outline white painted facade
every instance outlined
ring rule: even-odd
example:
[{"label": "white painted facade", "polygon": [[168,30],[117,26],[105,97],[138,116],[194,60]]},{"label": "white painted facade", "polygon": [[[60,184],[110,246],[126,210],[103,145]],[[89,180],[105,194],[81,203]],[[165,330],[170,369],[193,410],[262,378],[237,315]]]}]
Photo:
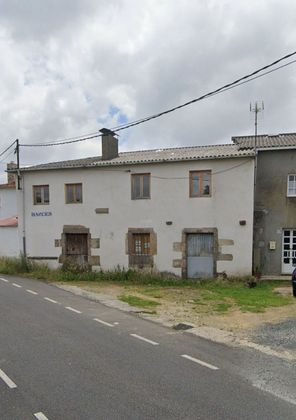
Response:
[{"label": "white painted facade", "polygon": [[1,226],[1,220],[10,218],[17,215],[17,196],[15,186],[9,186],[6,184],[2,184],[0,187],[0,257],[16,257],[19,255],[18,234],[18,226]]},{"label": "white painted facade", "polygon": [[18,232],[18,227],[10,227],[6,226],[8,227],[0,227],[0,257],[15,257],[19,256]]},{"label": "white painted facade", "polygon": [[[23,172],[22,190],[18,192],[19,224],[19,248],[23,251],[23,237],[25,237],[27,255],[55,267],[59,266],[58,258],[61,254],[61,248],[55,242],[60,239],[65,225],[82,225],[90,230],[91,238],[100,238],[100,248],[91,249],[91,255],[100,255],[100,265],[92,268],[105,270],[119,267],[128,267],[128,259],[126,242],[129,228],[152,228],[157,236],[157,253],[154,257],[154,268],[160,271],[171,272],[181,277],[181,268],[172,262],[182,258],[181,250],[175,251],[174,243],[181,243],[183,229],[216,228],[218,233],[219,254],[232,256],[232,260],[217,260],[216,267],[217,274],[224,271],[229,275],[251,275],[252,267],[253,195],[254,160],[250,157],[233,157],[207,160],[139,164],[86,168],[40,170]],[[212,170],[212,197],[189,197],[189,170]],[[151,173],[151,199],[131,200],[131,176],[135,173]],[[65,183],[82,183],[83,203],[65,204]],[[43,185],[49,183],[50,201],[49,205],[33,205],[33,185]],[[109,208],[109,214],[98,214],[94,211],[98,208]],[[169,226],[166,222],[173,222]]]},{"label": "white painted facade", "polygon": [[0,185],[0,220],[3,219],[13,216],[17,215],[17,202],[16,191],[15,187],[6,187],[5,183],[5,188],[1,188],[2,186]]}]

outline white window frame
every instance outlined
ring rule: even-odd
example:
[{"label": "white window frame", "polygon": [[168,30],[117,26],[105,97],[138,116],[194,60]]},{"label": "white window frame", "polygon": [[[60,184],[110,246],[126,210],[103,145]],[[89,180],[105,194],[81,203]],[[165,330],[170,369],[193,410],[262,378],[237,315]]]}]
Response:
[{"label": "white window frame", "polygon": [[[287,178],[287,197],[296,197],[296,174],[289,174]],[[293,180],[290,180],[290,177],[293,177]]]}]

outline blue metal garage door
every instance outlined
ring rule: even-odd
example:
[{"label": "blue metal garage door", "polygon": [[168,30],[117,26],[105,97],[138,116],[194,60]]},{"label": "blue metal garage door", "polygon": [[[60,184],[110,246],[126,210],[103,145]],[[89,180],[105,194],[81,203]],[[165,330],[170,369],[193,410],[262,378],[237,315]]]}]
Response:
[{"label": "blue metal garage door", "polygon": [[199,233],[195,234],[187,234],[187,278],[208,278],[213,277],[214,271],[214,245],[213,234],[209,233]]}]

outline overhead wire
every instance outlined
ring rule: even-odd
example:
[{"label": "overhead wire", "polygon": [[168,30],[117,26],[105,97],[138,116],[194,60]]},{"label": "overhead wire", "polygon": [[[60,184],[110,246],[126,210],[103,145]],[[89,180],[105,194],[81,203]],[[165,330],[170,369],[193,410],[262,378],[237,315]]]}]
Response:
[{"label": "overhead wire", "polygon": [[[13,154],[15,154],[15,150],[12,150],[11,152],[2,159],[1,158],[0,163],[3,163],[7,158]],[[6,163],[8,163],[7,161]]]},{"label": "overhead wire", "polygon": [[[225,84],[225,85],[210,92],[193,99],[182,104],[156,114],[133,121],[132,122],[114,127],[111,130],[115,132],[115,133],[157,118],[175,111],[212,96],[219,94],[266,75],[296,62],[296,60],[293,60],[285,64],[258,75],[261,72],[296,54],[296,51],[293,52],[282,57],[269,64],[262,67],[230,83]],[[99,133],[94,132],[85,135],[48,142],[29,144],[19,144],[19,146],[26,147],[43,147],[56,146],[75,143],[97,138],[103,135]],[[14,141],[10,146],[1,153],[0,157],[15,143]]]},{"label": "overhead wire", "polygon": [[[242,84],[246,83],[259,77],[259,76],[252,78],[252,77],[259,73],[296,54],[296,51],[282,57],[279,59],[238,79],[230,83],[225,84],[225,85],[199,97],[186,102],[182,104],[169,109],[158,113],[124,125],[113,128],[113,131],[116,132],[129,128],[160,117],[167,114],[175,111],[207,98],[215,95],[222,92],[233,88]],[[275,71],[294,63],[296,60],[293,60],[285,65],[277,67],[277,68],[272,70]],[[260,76],[261,77],[272,72],[273,71],[268,71]],[[251,80],[245,80],[249,78]]]},{"label": "overhead wire", "polygon": [[99,134],[98,132],[98,134],[87,137],[80,138],[76,138],[76,140],[72,140],[68,141],[69,140],[63,140],[59,142],[46,143],[32,144],[20,144],[20,146],[25,147],[45,147],[62,145],[67,144],[80,142],[95,138],[102,136],[102,134]]},{"label": "overhead wire", "polygon": [[0,153],[0,157],[6,153],[16,142],[16,140],[10,144],[5,150]]}]

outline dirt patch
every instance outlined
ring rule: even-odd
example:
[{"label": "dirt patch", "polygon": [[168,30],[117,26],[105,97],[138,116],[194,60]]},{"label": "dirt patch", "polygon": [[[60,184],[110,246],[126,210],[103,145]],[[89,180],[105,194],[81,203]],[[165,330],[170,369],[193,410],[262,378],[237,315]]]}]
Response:
[{"label": "dirt patch", "polygon": [[[221,313],[217,303],[216,305],[217,310],[213,310],[214,305],[199,301],[201,293],[200,289],[180,288],[163,288],[144,286],[130,286],[115,284],[75,282],[74,285],[82,288],[91,292],[107,295],[115,299],[125,294],[151,300],[159,303],[156,309],[155,319],[161,319],[164,324],[171,325],[182,323],[193,325],[199,327],[212,327],[231,332],[240,337],[245,338],[249,337],[253,330],[267,323],[278,323],[291,318],[296,318],[296,300],[289,305],[271,308],[267,308],[264,312],[260,313],[242,312],[241,310],[231,308],[225,313]],[[277,292],[286,296],[291,294],[291,288],[287,287],[281,287]]]}]

